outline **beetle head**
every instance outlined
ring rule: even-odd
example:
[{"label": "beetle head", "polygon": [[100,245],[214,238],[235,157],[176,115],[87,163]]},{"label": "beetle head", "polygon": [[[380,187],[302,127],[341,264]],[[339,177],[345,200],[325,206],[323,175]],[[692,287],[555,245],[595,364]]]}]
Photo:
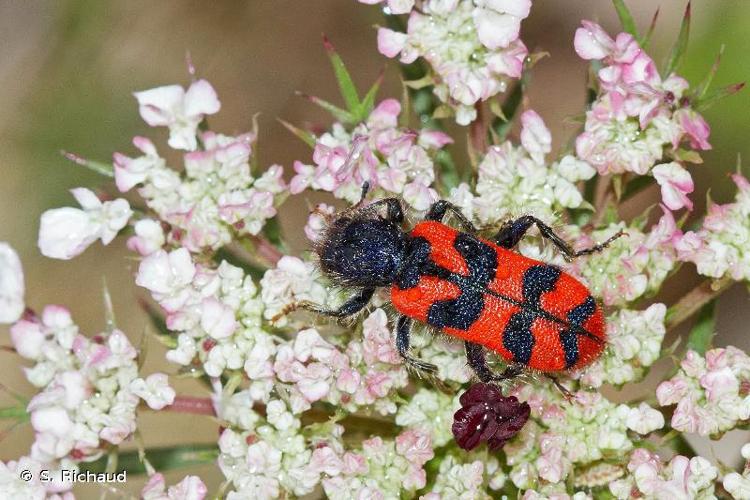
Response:
[{"label": "beetle head", "polygon": [[360,287],[374,287],[390,285],[394,281],[403,262],[407,251],[407,237],[398,225],[381,217],[369,218],[347,215],[343,215],[331,222],[326,235],[318,246],[317,250],[322,270],[342,284]]}]

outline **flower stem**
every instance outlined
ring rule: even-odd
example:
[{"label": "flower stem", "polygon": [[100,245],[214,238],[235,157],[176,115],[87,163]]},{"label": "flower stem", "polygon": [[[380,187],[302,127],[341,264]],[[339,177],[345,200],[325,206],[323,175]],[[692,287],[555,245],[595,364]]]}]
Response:
[{"label": "flower stem", "polygon": [[671,329],[679,325],[701,309],[705,305],[713,300],[730,287],[734,281],[726,279],[715,280],[709,279],[704,281],[697,286],[685,295],[676,303],[668,309],[665,321],[665,325],[667,329]]},{"label": "flower stem", "polygon": [[176,396],[174,402],[170,405],[166,406],[163,410],[181,413],[199,415],[216,416],[212,402],[210,398],[206,397]]},{"label": "flower stem", "polygon": [[283,254],[269,241],[263,237],[259,236],[251,236],[250,239],[252,241],[259,256],[268,262],[274,267],[283,256]]}]

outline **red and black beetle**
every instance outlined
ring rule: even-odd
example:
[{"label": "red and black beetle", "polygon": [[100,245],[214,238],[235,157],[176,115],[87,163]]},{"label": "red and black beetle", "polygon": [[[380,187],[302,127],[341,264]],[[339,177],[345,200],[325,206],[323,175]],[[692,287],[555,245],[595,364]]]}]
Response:
[{"label": "red and black beetle", "polygon": [[[391,303],[401,315],[397,321],[396,348],[410,367],[427,372],[436,372],[436,366],[409,356],[410,332],[413,320],[417,320],[464,340],[468,362],[480,380],[486,382],[507,379],[519,374],[525,367],[548,374],[581,368],[596,359],[603,350],[606,342],[605,324],[601,310],[585,285],[557,267],[524,256],[512,250],[531,226],[536,225],[542,236],[550,241],[569,259],[601,250],[622,233],[616,234],[605,242],[576,252],[543,222],[531,216],[524,216],[506,223],[490,241],[476,236],[477,230],[454,205],[444,200],[434,202],[424,219],[408,232],[402,230],[404,215],[398,198],[385,198],[362,207],[362,202],[334,217],[316,249],[323,272],[338,284],[359,290],[337,310],[324,310],[306,303],[303,307],[334,317],[347,317],[359,312],[367,305],[378,287],[391,287]],[[485,360],[485,348],[496,352],[511,364],[502,374],[493,374]],[[449,210],[461,226],[460,232],[442,222]],[[369,187],[365,184],[362,196],[363,201]]]}]

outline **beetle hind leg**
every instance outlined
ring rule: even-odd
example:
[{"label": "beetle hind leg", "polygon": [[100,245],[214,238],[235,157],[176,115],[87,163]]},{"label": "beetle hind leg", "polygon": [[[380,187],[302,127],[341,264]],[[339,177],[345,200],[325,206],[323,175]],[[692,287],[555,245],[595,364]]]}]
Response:
[{"label": "beetle hind leg", "polygon": [[435,375],[439,368],[435,365],[413,357],[409,353],[410,341],[411,319],[405,316],[400,316],[397,323],[396,338],[396,346],[399,353],[409,368],[414,369],[419,375],[424,374],[430,376]]},{"label": "beetle hind leg", "polygon": [[521,368],[514,365],[508,366],[501,374],[496,374],[492,371],[487,362],[485,352],[483,346],[472,342],[466,341],[465,348],[468,362],[471,367],[481,382],[486,383],[493,382],[497,382],[514,378],[522,373]]},{"label": "beetle hind leg", "polygon": [[559,390],[563,396],[568,402],[572,402],[573,398],[572,392],[568,389],[555,377],[549,374],[545,374],[546,378],[548,378],[555,386]]}]

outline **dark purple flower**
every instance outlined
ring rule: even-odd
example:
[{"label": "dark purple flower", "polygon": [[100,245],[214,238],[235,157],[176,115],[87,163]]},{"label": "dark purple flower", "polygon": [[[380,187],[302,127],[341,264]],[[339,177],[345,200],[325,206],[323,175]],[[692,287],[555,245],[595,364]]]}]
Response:
[{"label": "dark purple flower", "polygon": [[530,407],[526,402],[520,403],[515,396],[503,397],[499,388],[490,384],[478,383],[473,385],[465,392],[460,397],[461,408],[454,414],[454,421],[452,429],[457,444],[464,450],[472,450],[482,442],[486,441],[490,450],[497,450],[522,429],[530,414]]}]

